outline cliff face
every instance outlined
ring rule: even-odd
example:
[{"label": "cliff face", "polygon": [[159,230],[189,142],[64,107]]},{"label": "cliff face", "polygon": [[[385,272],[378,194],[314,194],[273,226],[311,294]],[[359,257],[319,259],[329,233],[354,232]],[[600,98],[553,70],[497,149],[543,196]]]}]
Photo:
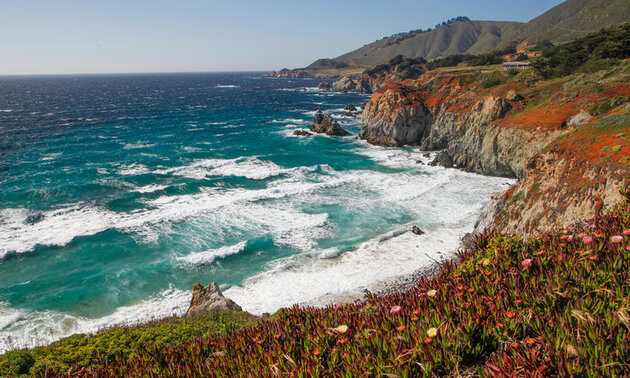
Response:
[{"label": "cliff face", "polygon": [[[422,150],[444,150],[458,167],[483,174],[516,177],[520,182],[508,192],[495,196],[480,219],[478,230],[488,227],[528,235],[573,223],[578,219],[585,219],[610,208],[622,200],[619,190],[628,184],[630,146],[630,121],[626,118],[629,112],[627,103],[630,92],[626,65],[613,71],[594,78],[581,75],[550,81],[537,81],[526,72],[514,74],[499,72],[430,72],[415,80],[387,84],[375,93],[364,111],[360,137],[373,144],[385,146],[416,145]],[[605,142],[595,142],[593,135]],[[601,113],[592,109],[605,109]]]}]

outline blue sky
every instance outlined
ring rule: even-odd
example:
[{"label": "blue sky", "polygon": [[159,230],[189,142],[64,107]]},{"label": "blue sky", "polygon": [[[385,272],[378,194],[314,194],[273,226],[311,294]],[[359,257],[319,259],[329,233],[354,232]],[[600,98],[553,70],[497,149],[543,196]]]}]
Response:
[{"label": "blue sky", "polygon": [[432,27],[437,23],[456,16],[467,16],[472,19],[516,21],[527,21],[563,1],[559,0],[530,0],[526,1],[486,0],[396,1],[348,0],[291,1],[287,0],[230,1],[200,0],[75,0],[1,0],[0,7],[0,74],[16,74],[223,71],[265,70],[302,67],[319,58],[337,56],[385,36],[414,29]]}]

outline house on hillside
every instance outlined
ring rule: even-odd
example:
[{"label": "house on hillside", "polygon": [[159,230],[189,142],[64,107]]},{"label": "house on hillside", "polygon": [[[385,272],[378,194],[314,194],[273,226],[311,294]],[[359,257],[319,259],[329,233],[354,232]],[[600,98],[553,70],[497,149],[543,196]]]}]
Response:
[{"label": "house on hillside", "polygon": [[513,62],[507,62],[503,63],[503,70],[520,69],[527,69],[531,67],[531,64],[528,62],[520,62],[517,61]]}]

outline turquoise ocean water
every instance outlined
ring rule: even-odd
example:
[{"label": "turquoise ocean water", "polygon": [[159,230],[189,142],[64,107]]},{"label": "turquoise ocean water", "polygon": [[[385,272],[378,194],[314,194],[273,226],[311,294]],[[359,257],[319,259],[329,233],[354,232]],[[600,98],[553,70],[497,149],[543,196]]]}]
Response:
[{"label": "turquoise ocean water", "polygon": [[[505,189],[510,181],[420,164],[430,159],[412,148],[390,149],[374,147],[356,139],[361,120],[343,116],[345,104],[361,105],[369,98],[354,94],[325,93],[316,89],[317,81],[261,78],[258,73],[236,74],[189,74],[17,77],[0,77],[0,350],[44,344],[76,332],[92,332],[111,325],[130,324],[185,312],[193,283],[219,282],[226,295],[253,313],[269,312],[291,304],[321,305],[422,267],[432,261],[450,257],[457,248],[460,235],[471,230],[477,215],[492,193]],[[341,138],[322,136],[303,138],[290,135],[295,129],[309,128],[314,112],[321,109],[332,113],[352,135]],[[421,237],[408,232],[414,223],[427,232]]]}]

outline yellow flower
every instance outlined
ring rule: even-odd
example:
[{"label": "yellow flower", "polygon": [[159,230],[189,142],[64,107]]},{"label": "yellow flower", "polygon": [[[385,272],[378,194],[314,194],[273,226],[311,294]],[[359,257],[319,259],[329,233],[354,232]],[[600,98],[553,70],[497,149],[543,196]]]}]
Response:
[{"label": "yellow flower", "polygon": [[435,328],[429,328],[426,333],[428,334],[426,335],[432,338],[436,336],[437,336],[438,330]]},{"label": "yellow flower", "polygon": [[427,296],[429,297],[433,297],[437,294],[436,290],[430,290],[427,292]]},{"label": "yellow flower", "polygon": [[482,265],[486,266],[490,265],[491,261],[487,258],[484,258],[482,261]]},{"label": "yellow flower", "polygon": [[342,334],[346,333],[348,330],[348,326],[346,325],[341,325],[334,329],[336,331]]}]

